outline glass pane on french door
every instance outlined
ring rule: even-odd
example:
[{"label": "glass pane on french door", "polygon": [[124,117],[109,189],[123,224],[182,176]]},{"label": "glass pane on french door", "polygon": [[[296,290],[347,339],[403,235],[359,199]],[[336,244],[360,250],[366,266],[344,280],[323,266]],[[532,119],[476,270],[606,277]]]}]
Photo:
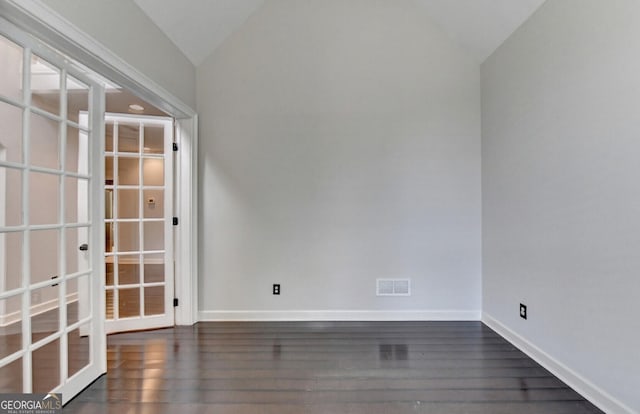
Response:
[{"label": "glass pane on french door", "polygon": [[173,146],[173,123],[171,118],[136,116],[122,114],[106,114],[105,154],[105,296],[106,328],[107,333],[172,326],[174,322],[173,299],[172,175]]},{"label": "glass pane on french door", "polygon": [[[101,181],[94,180],[94,163],[100,161],[102,105],[103,88],[75,69],[71,62],[2,19],[0,27],[0,355],[0,393],[62,393],[66,403],[104,371],[104,333],[100,311],[100,279],[95,276],[100,268],[93,265],[101,259],[102,245],[98,244],[100,217],[92,212],[93,203],[91,193],[99,195]],[[85,118],[85,123],[78,122],[81,112]]]}]

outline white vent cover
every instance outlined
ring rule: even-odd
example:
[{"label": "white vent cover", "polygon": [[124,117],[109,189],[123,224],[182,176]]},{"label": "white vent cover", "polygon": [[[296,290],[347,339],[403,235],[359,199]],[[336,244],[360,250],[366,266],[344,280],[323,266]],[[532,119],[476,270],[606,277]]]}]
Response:
[{"label": "white vent cover", "polygon": [[410,279],[377,279],[377,287],[376,292],[377,296],[410,296]]}]

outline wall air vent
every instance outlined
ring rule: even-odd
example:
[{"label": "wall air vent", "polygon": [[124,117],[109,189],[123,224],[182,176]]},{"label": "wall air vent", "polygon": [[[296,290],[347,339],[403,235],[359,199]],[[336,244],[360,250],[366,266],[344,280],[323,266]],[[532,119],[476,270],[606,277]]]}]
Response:
[{"label": "wall air vent", "polygon": [[376,292],[377,296],[410,296],[411,292],[410,285],[410,279],[377,279],[377,287]]}]

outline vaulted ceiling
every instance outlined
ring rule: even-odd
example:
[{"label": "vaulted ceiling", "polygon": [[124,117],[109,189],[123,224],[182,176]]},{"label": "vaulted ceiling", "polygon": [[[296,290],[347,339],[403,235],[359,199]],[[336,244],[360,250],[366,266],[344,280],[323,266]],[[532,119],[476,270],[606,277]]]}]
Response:
[{"label": "vaulted ceiling", "polygon": [[189,59],[196,66],[203,62],[228,36],[241,26],[253,12],[263,5],[264,0],[133,0],[140,7]]},{"label": "vaulted ceiling", "polygon": [[[245,23],[249,16],[261,7],[267,0],[133,0],[183,52],[196,66],[203,62],[226,38]],[[530,17],[545,0],[411,0],[422,6],[432,21],[439,25],[446,34],[465,49],[480,63],[490,55],[525,21]]]}]

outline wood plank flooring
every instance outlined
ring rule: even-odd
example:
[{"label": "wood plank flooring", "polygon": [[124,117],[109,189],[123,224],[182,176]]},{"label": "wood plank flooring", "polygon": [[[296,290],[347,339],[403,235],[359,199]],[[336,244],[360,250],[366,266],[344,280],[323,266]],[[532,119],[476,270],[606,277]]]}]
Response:
[{"label": "wood plank flooring", "polygon": [[100,378],[67,405],[64,413],[224,413],[278,413],[365,413],[530,414],[601,413],[598,409],[481,322],[295,322],[257,323],[201,323],[188,327],[113,335],[108,338],[108,373]]}]

